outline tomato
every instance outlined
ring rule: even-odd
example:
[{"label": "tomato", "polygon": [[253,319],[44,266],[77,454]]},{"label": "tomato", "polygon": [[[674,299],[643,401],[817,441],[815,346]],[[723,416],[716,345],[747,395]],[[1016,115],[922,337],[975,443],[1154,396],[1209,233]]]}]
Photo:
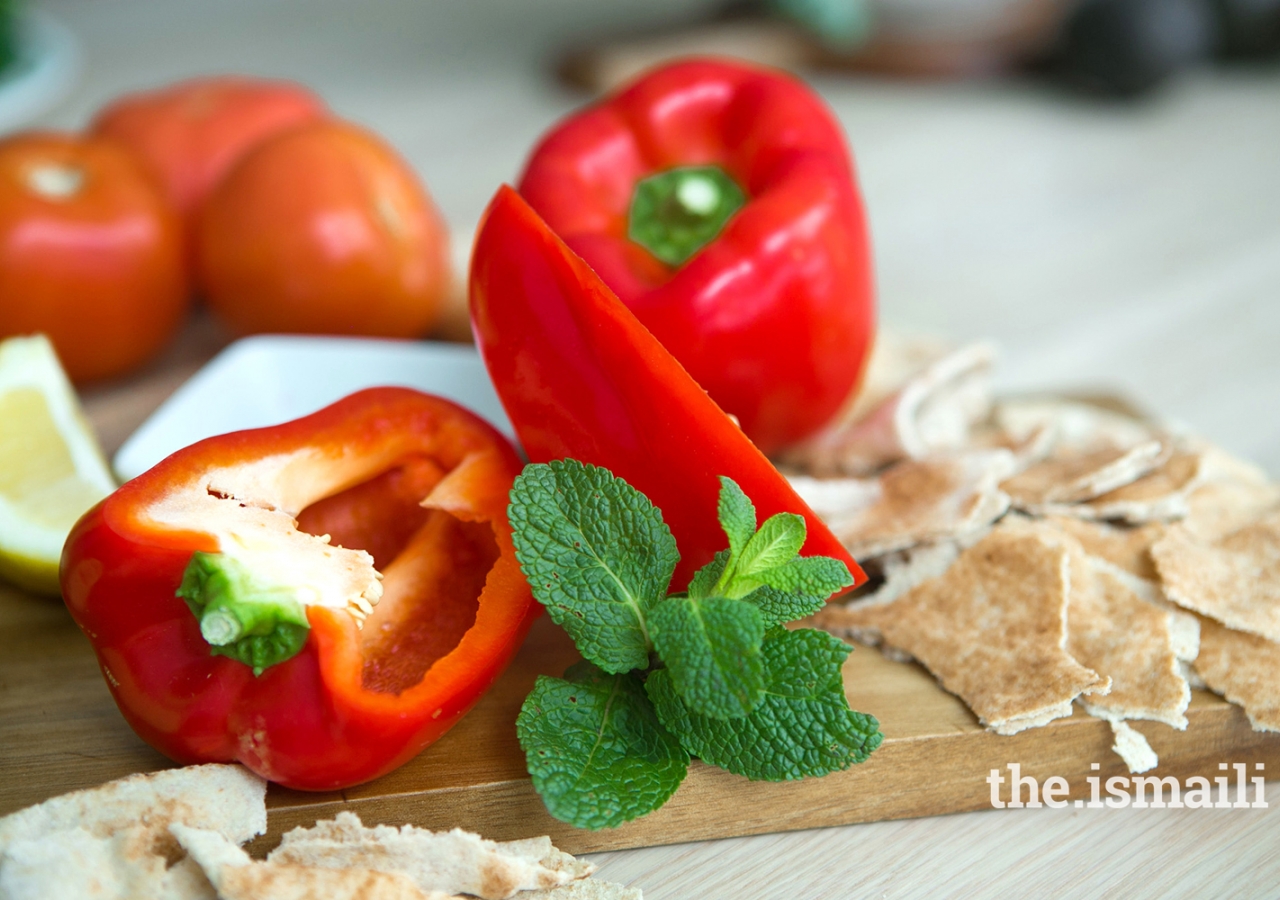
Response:
[{"label": "tomato", "polygon": [[210,196],[201,214],[197,234],[198,280],[208,304],[239,333],[291,332],[400,337],[419,337],[434,323],[442,308],[449,279],[447,233],[443,222],[416,176],[388,145],[374,135],[348,123],[332,121],[305,126],[267,140],[251,151]]},{"label": "tomato", "polygon": [[295,83],[231,76],[190,79],[158,90],[125,95],[101,110],[91,126],[92,133],[113,137],[129,145],[155,170],[176,209],[192,224],[192,215],[217,183],[246,151],[273,133],[327,117],[327,108],[318,95]]},{"label": "tomato", "polygon": [[160,349],[179,326],[187,309],[188,291],[179,220],[143,163],[125,148],[107,139],[32,132],[0,141],[0,337],[37,332],[47,333],[70,377],[79,382],[118,375],[137,367]]}]

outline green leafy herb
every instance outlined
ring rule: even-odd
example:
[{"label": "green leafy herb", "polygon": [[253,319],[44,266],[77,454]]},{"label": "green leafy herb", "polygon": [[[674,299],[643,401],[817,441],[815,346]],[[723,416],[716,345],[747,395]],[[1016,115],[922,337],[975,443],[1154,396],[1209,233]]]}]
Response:
[{"label": "green leafy herb", "polygon": [[705,761],[754,780],[780,781],[827,774],[864,760],[883,740],[874,717],[848,709],[840,668],[851,648],[831,635],[812,629],[789,631],[779,629],[767,638],[762,647],[767,679],[762,702],[750,715],[727,722],[696,713],[681,699],[667,671],[652,672],[645,687],[662,723],[677,736],[688,751]]},{"label": "green leafy herb", "polygon": [[708,563],[696,572],[689,585],[687,595],[692,598],[703,598],[712,596],[715,592],[717,584],[727,564],[731,554],[731,550],[725,550],[717,553],[712,561]]},{"label": "green leafy herb", "polygon": [[806,538],[806,527],[803,517],[794,514],[780,513],[767,519],[739,554],[732,555],[729,564],[721,578],[723,588],[729,596],[743,596],[761,583],[767,574],[795,559]]},{"label": "green leafy herb", "polygon": [[760,610],[766,630],[786,623],[805,618],[817,612],[824,604],[825,598],[813,595],[796,594],[780,590],[767,586],[762,586],[743,598],[743,602],[753,604]]},{"label": "green leafy herb", "polygon": [[602,468],[569,460],[527,466],[512,488],[509,514],[518,560],[537,600],[545,607],[553,620],[570,634],[582,655],[612,674],[647,667],[652,647],[645,620],[650,607],[664,597],[679,556],[674,539],[658,511],[643,495]]},{"label": "green leafy herb", "polygon": [[731,478],[720,476],[721,490],[718,503],[718,519],[729,541],[729,553],[739,556],[756,531],[757,519],[754,505],[738,485]]},{"label": "green leafy herb", "polygon": [[516,720],[517,735],[526,752],[528,769],[535,787],[554,816],[579,827],[596,829],[616,826],[659,807],[675,792],[686,773],[690,756],[657,719],[636,674],[609,674],[584,661],[566,671],[564,679],[540,676]]},{"label": "green leafy herb", "polygon": [[661,515],[643,495],[603,469],[569,460],[527,466],[512,489],[510,512],[518,558],[536,596],[588,660],[570,669],[563,679],[539,677],[516,722],[534,784],[554,816],[582,828],[612,827],[660,807],[683,780],[690,754],[753,779],[783,780],[828,773],[863,760],[882,740],[875,718],[848,709],[840,669],[851,648],[823,632],[778,627],[814,613],[832,593],[853,583],[847,567],[837,559],[798,557],[806,535],[804,519],[786,512],[772,516],[757,530],[755,506],[734,481],[724,477],[717,510],[729,546],[695,574],[685,594],[665,596],[679,555]]},{"label": "green leafy herb", "polygon": [[655,646],[679,694],[691,708],[704,715],[720,719],[729,719],[746,715],[759,703],[764,682],[761,646],[765,631],[763,616],[757,607],[737,600],[714,598],[672,598],[656,606],[650,614],[650,624]]}]

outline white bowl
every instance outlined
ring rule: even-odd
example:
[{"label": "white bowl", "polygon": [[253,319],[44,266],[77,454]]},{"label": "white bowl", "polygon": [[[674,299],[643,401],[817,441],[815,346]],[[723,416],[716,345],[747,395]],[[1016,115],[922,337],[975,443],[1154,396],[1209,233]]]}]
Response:
[{"label": "white bowl", "polygon": [[234,431],[277,424],[315,411],[359,389],[377,386],[406,386],[444,397],[472,410],[514,441],[514,432],[475,348],[459,344],[331,337],[257,336],[237,341],[223,350],[166,400],[123,445],[112,460],[115,473],[123,481],[139,475],[175,451],[204,438]]}]

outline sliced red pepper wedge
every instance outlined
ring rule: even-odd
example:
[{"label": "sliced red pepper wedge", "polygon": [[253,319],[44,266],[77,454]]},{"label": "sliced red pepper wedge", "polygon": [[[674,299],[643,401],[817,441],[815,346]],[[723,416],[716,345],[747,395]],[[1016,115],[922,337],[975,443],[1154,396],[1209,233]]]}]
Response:
[{"label": "sliced red pepper wedge", "polygon": [[782,511],[801,514],[808,525],[803,554],[830,556],[846,562],[858,585],[867,579],[845,548],[768,460],[581,258],[575,255],[514,190],[503,185],[486,210],[474,248],[470,280],[471,315],[477,342],[501,400],[531,461],[571,458],[605,467],[649,497],[674,534],[681,557],[672,585],[682,589],[696,570],[727,546],[716,512],[722,474],[733,479],[752,500],[761,519]]},{"label": "sliced red pepper wedge", "polygon": [[370,780],[407,761],[450,728],[475,703],[511,660],[539,610],[519,569],[506,516],[507,496],[521,464],[511,444],[477,416],[445,400],[398,387],[362,391],[309,416],[282,425],[211,438],[180,451],[110,495],[76,524],[64,549],[60,579],[68,608],[93,645],[113,696],[130,725],[154,748],[182,763],[238,760],[266,778],[297,789],[332,790]]}]

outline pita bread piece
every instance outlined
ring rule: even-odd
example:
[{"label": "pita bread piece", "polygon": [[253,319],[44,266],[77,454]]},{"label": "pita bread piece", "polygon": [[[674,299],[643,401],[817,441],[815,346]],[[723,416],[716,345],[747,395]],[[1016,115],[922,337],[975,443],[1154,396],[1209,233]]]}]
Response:
[{"label": "pita bread piece", "polygon": [[1189,511],[1189,496],[1204,480],[1203,457],[1198,451],[1176,450],[1157,468],[1128,484],[1100,495],[1084,503],[1069,507],[1054,506],[1053,510],[1092,519],[1119,520],[1134,524],[1162,521],[1171,521],[1185,517]]},{"label": "pita bread piece", "polygon": [[129,829],[121,829],[106,837],[98,837],[79,827],[43,834],[38,837],[11,841],[0,855],[0,895],[8,900],[128,900],[161,896],[165,880],[165,858],[152,852],[153,838],[142,825]]},{"label": "pita bread piece", "polygon": [[1005,450],[988,450],[944,455],[898,463],[875,479],[819,479],[793,475],[789,480],[800,495],[831,528],[856,559],[864,559],[922,544],[961,538],[985,528],[1008,510],[1009,498],[997,487],[1013,468],[1012,454]]},{"label": "pita bread piece", "polygon": [[1008,493],[1016,507],[1033,512],[1050,505],[1077,503],[1090,500],[1128,484],[1151,472],[1169,453],[1168,445],[1158,440],[1149,440],[1130,447],[1113,446],[1084,451],[1066,450],[1032,465],[1003,483],[1000,488]]},{"label": "pita bread piece", "polygon": [[458,896],[442,892],[421,890],[406,875],[362,869],[335,869],[255,862],[241,849],[216,832],[175,824],[171,828],[172,834],[202,869],[222,900],[365,900],[464,900]]},{"label": "pita bread piece", "polygon": [[1196,487],[1188,497],[1188,514],[1179,524],[1200,538],[1208,540],[1217,539],[1246,526],[1280,504],[1280,486],[1267,484],[1258,485],[1234,481],[1210,481]]},{"label": "pita bread piece", "polygon": [[994,423],[990,421],[974,429],[970,436],[969,449],[1005,449],[1010,451],[1014,458],[1014,474],[1021,473],[1033,465],[1047,459],[1053,450],[1054,438],[1053,430],[1048,426],[1041,426],[1026,435],[1018,436],[1004,430]]},{"label": "pita bread piece", "polygon": [[1231,702],[1243,707],[1255,731],[1280,732],[1280,644],[1255,635],[1227,628],[1209,619],[1201,619],[1201,649],[1194,665],[1208,687]]},{"label": "pita bread piece", "polygon": [[1111,692],[1080,701],[1090,714],[1113,721],[1124,719],[1146,719],[1162,722],[1180,730],[1187,728],[1185,712],[1190,700],[1190,689],[1174,649],[1174,614],[1143,598],[1142,594],[1157,589],[1110,567],[1093,563],[1076,542],[1067,546],[1070,557],[1070,589],[1067,649],[1080,663],[1111,679]]},{"label": "pita bread piece", "polygon": [[1125,761],[1130,773],[1137,774],[1156,768],[1159,762],[1158,757],[1143,734],[1121,720],[1109,720],[1115,741],[1111,749]]},{"label": "pita bread piece", "polygon": [[1190,529],[1180,525],[1171,527],[1150,550],[1168,597],[1182,607],[1200,613],[1234,629],[1253,633],[1273,641],[1280,641],[1280,511],[1271,512],[1235,531],[1214,540],[1206,540]]},{"label": "pita bread piece", "polygon": [[1138,578],[1153,582],[1158,581],[1158,575],[1149,553],[1150,548],[1164,533],[1165,527],[1161,522],[1135,527],[1085,520],[1069,516],[1050,516],[1044,521],[1078,541],[1087,555],[1104,561]]},{"label": "pita bread piece", "polygon": [[961,550],[960,543],[950,541],[934,544],[927,544],[886,555],[879,560],[884,582],[873,592],[856,603],[888,603],[929,580],[943,575],[956,560]]},{"label": "pita bread piece", "polygon": [[956,349],[952,342],[938,337],[900,333],[888,328],[880,328],[877,332],[865,375],[851,403],[841,413],[834,424],[840,426],[860,421],[892,395],[896,394],[912,378]]},{"label": "pita bread piece", "polygon": [[1071,702],[1083,693],[1105,692],[1110,684],[1098,673],[1080,664],[1066,649],[1069,559],[1061,540],[1040,527],[1019,523],[1001,523],[985,538],[961,554],[945,575],[926,582],[890,603],[826,608],[814,618],[822,626],[862,632],[911,655],[936,675],[944,688],[964,700],[983,723],[999,734],[1012,734],[1071,714]]},{"label": "pita bread piece", "polygon": [[1060,453],[1072,452],[1083,453],[1101,449],[1134,447],[1156,437],[1156,431],[1150,424],[1128,415],[1087,402],[1050,397],[1004,400],[994,406],[993,416],[996,426],[1015,440],[1024,440],[1038,430],[1047,428],[1053,433],[1053,449]]},{"label": "pita bread piece", "polygon": [[912,375],[901,387],[863,415],[850,416],[785,453],[782,462],[818,476],[865,476],[901,459],[919,459],[937,453],[964,448],[974,425],[987,417],[991,408],[991,370],[996,355],[993,345],[980,343],[968,345],[930,362],[924,369]]},{"label": "pita bread piece", "polygon": [[279,846],[268,857],[269,863],[342,869],[363,868],[400,872],[422,889],[474,895],[489,900],[504,900],[523,890],[548,889],[591,874],[595,867],[554,849],[548,837],[501,844],[458,829],[438,833],[408,825],[398,828],[386,826],[365,827],[354,813],[342,812],[334,820],[321,821],[312,829],[297,828],[285,834]]},{"label": "pita bread piece", "polygon": [[98,787],[62,795],[0,819],[0,852],[13,840],[33,839],[79,827],[95,837],[109,837],[115,832],[140,826],[163,854],[176,850],[168,831],[169,825],[176,822],[215,830],[238,844],[266,831],[265,781],[239,765],[208,764],[134,775]]}]

